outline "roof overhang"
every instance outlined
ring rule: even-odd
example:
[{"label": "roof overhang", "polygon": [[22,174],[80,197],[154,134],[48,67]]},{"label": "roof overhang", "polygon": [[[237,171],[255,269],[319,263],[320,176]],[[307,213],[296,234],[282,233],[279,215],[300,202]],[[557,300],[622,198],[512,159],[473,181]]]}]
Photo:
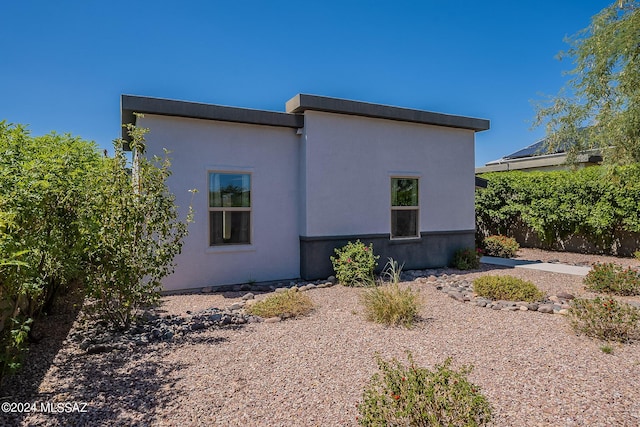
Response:
[{"label": "roof overhang", "polygon": [[286,103],[286,112],[300,114],[307,110],[344,114],[409,122],[481,131],[490,129],[490,120],[431,112],[357,101],[304,94],[298,94]]},{"label": "roof overhang", "polygon": [[[299,128],[304,126],[304,119],[302,115],[270,111],[215,105],[183,101],[128,95],[121,95],[121,121],[123,125],[129,123],[135,124],[135,113],[148,114],[233,122],[282,127]],[[123,128],[123,138],[126,138],[126,130]]]},{"label": "roof overhang", "polygon": [[267,111],[166,99],[131,95],[121,95],[121,112],[122,136],[125,141],[129,140],[124,124],[136,124],[136,114],[144,114],[179,117],[222,121],[279,127],[300,128],[304,127],[304,111],[310,110],[410,122],[478,131],[488,130],[490,126],[489,120],[452,115],[342,99],[303,94],[298,94],[286,103],[286,112]]}]

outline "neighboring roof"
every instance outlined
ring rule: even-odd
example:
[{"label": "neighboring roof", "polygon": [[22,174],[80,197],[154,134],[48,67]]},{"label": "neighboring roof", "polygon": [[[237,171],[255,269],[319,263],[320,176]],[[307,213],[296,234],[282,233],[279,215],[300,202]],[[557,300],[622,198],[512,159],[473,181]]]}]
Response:
[{"label": "neighboring roof", "polygon": [[501,161],[499,160],[512,159],[522,158],[529,157],[551,154],[564,153],[568,150],[573,143],[566,143],[562,144],[554,150],[550,151],[547,151],[546,138],[540,140],[535,143],[506,156],[501,159],[491,162],[487,163],[487,165]]},{"label": "neighboring roof", "polygon": [[489,120],[431,112],[363,102],[305,94],[299,94],[286,102],[286,111],[290,113],[302,113],[307,110],[320,111],[402,121],[466,129],[477,131],[489,130],[490,126]]},{"label": "neighboring roof", "polygon": [[[302,113],[307,110],[311,110],[378,118],[482,131],[490,128],[489,120],[450,115],[425,111],[333,98],[302,94],[298,94],[286,103],[286,112],[267,111],[165,99],[130,95],[121,95],[121,124],[135,123],[134,113],[148,114],[214,120],[283,127],[300,128],[304,126],[304,117]],[[126,133],[123,128],[123,136],[126,140]]]},{"label": "neighboring roof", "polygon": [[[541,139],[533,144],[496,160],[486,163],[484,167],[476,168],[476,173],[515,170],[547,170],[560,169],[565,167],[567,159],[567,151],[575,142],[565,142],[552,151],[547,151],[546,139]],[[603,160],[598,149],[592,149],[579,153],[576,159],[577,163],[585,165],[599,164]]]}]

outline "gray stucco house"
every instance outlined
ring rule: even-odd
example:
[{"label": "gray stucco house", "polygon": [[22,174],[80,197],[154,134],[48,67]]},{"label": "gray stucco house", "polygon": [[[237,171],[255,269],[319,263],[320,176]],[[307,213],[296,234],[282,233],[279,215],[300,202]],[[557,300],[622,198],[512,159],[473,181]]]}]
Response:
[{"label": "gray stucco house", "polygon": [[[474,246],[475,217],[474,208],[474,150],[475,132],[490,129],[488,120],[311,95],[299,94],[286,102],[286,112],[265,111],[127,95],[121,97],[122,123],[133,123],[150,129],[147,139],[147,153],[162,155],[163,147],[171,151],[172,169],[169,185],[183,211],[191,201],[190,188],[200,189],[193,200],[195,216],[174,273],[163,281],[164,290],[172,290],[299,278],[309,279],[324,278],[334,273],[329,259],[335,248],[357,239],[372,245],[382,261],[391,256],[410,269],[445,266],[456,249]],[[133,113],[143,113],[144,117],[136,119]]]}]

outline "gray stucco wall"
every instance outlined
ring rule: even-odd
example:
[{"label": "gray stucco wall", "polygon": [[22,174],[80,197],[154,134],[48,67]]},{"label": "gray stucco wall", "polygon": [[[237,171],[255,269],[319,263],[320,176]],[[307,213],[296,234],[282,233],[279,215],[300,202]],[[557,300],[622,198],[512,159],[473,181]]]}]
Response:
[{"label": "gray stucco wall", "polygon": [[[474,246],[475,215],[474,210],[474,132],[470,130],[305,110],[305,124],[301,153],[301,235],[300,240],[301,276],[306,279],[324,278],[334,273],[329,259],[334,253],[334,249],[357,239],[367,243],[373,243],[376,254],[381,255],[379,268],[383,267],[389,256],[404,264],[406,269],[416,269],[447,266],[456,249]],[[419,178],[419,196],[420,210],[419,221],[420,239],[390,239],[391,215],[391,193],[390,180],[394,175]]]},{"label": "gray stucco wall", "polygon": [[375,255],[380,255],[377,272],[381,270],[385,265],[390,257],[404,265],[404,270],[432,268],[441,267],[449,265],[456,250],[464,248],[474,247],[474,230],[462,230],[453,232],[422,232],[420,239],[402,240],[390,240],[389,235],[362,235],[315,237],[300,237],[301,277],[308,280],[326,278],[334,274],[330,258],[335,255],[334,249],[344,246],[350,241],[354,242],[358,239],[367,245],[372,243]]},{"label": "gray stucco wall", "polygon": [[305,177],[301,191],[301,212],[305,212],[306,221],[301,224],[301,237],[324,236],[390,234],[391,202],[390,177],[395,176],[414,176],[419,178],[420,218],[420,232],[471,230],[475,228],[474,200],[474,131],[468,130],[312,111],[306,111],[301,158],[301,176]]},{"label": "gray stucco wall", "polygon": [[[146,114],[137,124],[151,129],[147,137],[148,155],[162,155],[162,148],[171,149],[172,175],[167,181],[184,218],[192,196],[187,190],[195,188],[200,191],[193,197],[195,217],[184,242],[183,251],[176,259],[176,272],[163,280],[164,290],[185,289],[257,281],[265,281],[299,277],[299,248],[298,215],[299,196],[298,175],[299,138],[295,129],[289,128],[162,116]],[[232,245],[224,247],[209,247],[208,200],[208,171],[246,172],[252,174],[252,230],[253,240],[250,245]]]}]

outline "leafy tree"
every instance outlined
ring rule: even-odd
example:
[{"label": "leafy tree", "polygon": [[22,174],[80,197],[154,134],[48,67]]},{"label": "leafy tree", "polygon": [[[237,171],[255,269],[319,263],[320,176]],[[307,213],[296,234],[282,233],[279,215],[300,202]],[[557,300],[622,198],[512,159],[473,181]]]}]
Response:
[{"label": "leafy tree", "polygon": [[552,150],[564,146],[569,142],[575,142],[569,149],[570,160],[583,150],[595,148],[599,149],[607,162],[618,164],[640,162],[640,3],[636,0],[618,0],[594,16],[590,25],[565,41],[571,46],[568,50],[559,53],[559,59],[570,58],[576,67],[568,73],[571,77],[559,95],[537,106],[535,126],[546,125],[547,137],[547,149]]},{"label": "leafy tree", "polygon": [[93,201],[93,216],[85,232],[88,241],[87,250],[90,262],[87,293],[95,299],[96,312],[117,329],[126,329],[135,319],[141,308],[154,304],[159,299],[160,280],[173,271],[173,259],[181,251],[182,239],[187,235],[187,224],[191,219],[191,208],[186,222],[180,221],[174,201],[175,197],[168,191],[166,180],[170,175],[170,160],[156,157],[149,159],[143,156],[145,147],[144,136],[148,130],[127,124],[127,130],[131,140],[129,144],[134,153],[132,170],[123,149],[124,140],[114,141],[115,156],[104,160],[96,182],[93,186],[96,190]]},{"label": "leafy tree", "polygon": [[0,273],[0,284],[7,295],[14,295],[5,288],[18,285],[31,291],[22,293],[27,305],[23,311],[26,315],[31,316],[49,309],[57,293],[72,282],[81,278],[83,272],[84,244],[80,226],[87,212],[93,190],[89,188],[90,177],[101,160],[95,144],[67,134],[61,135],[54,133],[38,137],[31,137],[27,129],[20,125],[10,125],[3,121],[0,124],[0,210],[10,221],[5,222],[5,235],[1,248],[3,256],[23,252],[22,260],[26,265]]},{"label": "leafy tree", "polygon": [[92,190],[88,187],[89,179],[100,160],[95,144],[69,135],[50,134],[33,138],[25,126],[0,121],[0,377],[18,367],[21,353],[27,346],[27,338],[33,318],[42,312],[48,311],[58,293],[74,282],[81,281],[83,274],[84,244],[80,225],[86,216]]}]

